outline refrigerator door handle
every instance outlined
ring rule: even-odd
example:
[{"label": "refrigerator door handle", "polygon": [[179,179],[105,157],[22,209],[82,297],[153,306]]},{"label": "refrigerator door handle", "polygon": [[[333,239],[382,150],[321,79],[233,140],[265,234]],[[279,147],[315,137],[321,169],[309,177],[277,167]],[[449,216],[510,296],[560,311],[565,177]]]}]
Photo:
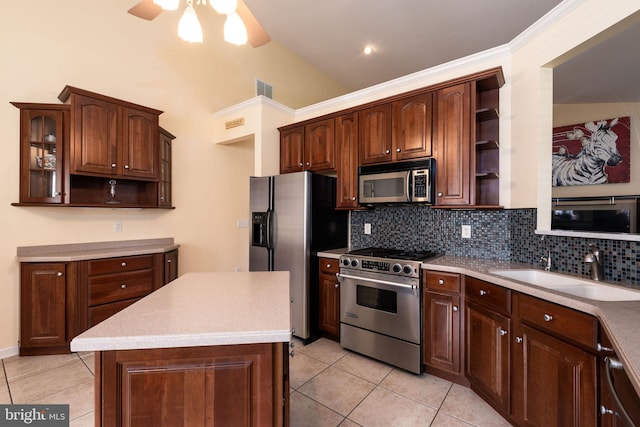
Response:
[{"label": "refrigerator door handle", "polygon": [[274,211],[269,209],[266,213],[266,237],[265,235],[266,245],[267,249],[270,250],[274,249],[273,235],[274,227],[273,221],[274,219]]}]

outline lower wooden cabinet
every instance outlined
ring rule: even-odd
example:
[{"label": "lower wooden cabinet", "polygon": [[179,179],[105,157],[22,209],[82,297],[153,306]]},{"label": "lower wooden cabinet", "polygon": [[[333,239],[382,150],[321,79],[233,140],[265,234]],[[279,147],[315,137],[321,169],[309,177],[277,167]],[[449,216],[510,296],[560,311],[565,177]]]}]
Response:
[{"label": "lower wooden cabinet", "polygon": [[425,371],[456,382],[462,384],[469,385],[464,375],[464,366],[462,362],[463,350],[462,324],[463,312],[461,293],[461,276],[457,274],[428,271],[424,276],[423,325],[423,362],[425,366]]},{"label": "lower wooden cabinet", "polygon": [[288,425],[288,401],[289,397],[287,343],[256,344],[117,351],[97,352],[96,371],[102,381],[96,381],[96,424],[104,427],[125,425],[136,426],[277,426]]},{"label": "lower wooden cabinet", "polygon": [[596,356],[549,335],[524,325],[517,325],[515,329],[516,341],[514,348],[512,394],[513,414],[519,426],[597,426]]},{"label": "lower wooden cabinet", "polygon": [[339,272],[339,263],[337,259],[319,258],[319,295],[318,326],[321,334],[326,337],[334,340],[339,341],[340,337],[340,320],[339,316],[340,302],[340,285],[335,274]]},{"label": "lower wooden cabinet", "polygon": [[70,342],[75,336],[123,309],[177,277],[178,271],[178,249],[169,252],[123,257],[64,262],[37,262],[21,263],[20,308],[20,336],[19,349],[20,355],[35,355],[69,353]]},{"label": "lower wooden cabinet", "polygon": [[19,351],[21,356],[47,354],[69,353],[69,344],[71,340],[78,332],[77,317],[77,263],[21,263],[20,318],[20,336]]},{"label": "lower wooden cabinet", "polygon": [[512,408],[513,416],[519,425],[528,426],[563,426],[567,425],[592,426],[597,425],[597,335],[598,327],[596,317],[559,305],[523,294],[515,294],[514,299],[514,314],[518,320],[515,326],[513,345]]}]

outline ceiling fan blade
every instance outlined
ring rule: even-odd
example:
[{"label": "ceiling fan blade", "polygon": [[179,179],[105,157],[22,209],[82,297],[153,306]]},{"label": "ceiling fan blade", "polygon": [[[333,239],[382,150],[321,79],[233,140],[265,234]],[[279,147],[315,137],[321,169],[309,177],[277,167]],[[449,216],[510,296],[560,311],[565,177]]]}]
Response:
[{"label": "ceiling fan blade", "polygon": [[268,34],[264,30],[253,14],[242,0],[238,0],[238,3],[236,11],[244,23],[247,30],[248,38],[249,43],[255,48],[263,45],[267,43],[271,40]]},{"label": "ceiling fan blade", "polygon": [[128,13],[140,18],[151,21],[157,17],[163,10],[162,8],[154,3],[153,0],[141,0],[140,2],[128,10]]}]

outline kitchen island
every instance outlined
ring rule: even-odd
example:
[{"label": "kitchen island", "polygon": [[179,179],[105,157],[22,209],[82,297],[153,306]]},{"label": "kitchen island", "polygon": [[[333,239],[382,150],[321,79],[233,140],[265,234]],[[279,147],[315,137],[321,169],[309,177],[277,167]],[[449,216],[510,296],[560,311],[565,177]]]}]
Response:
[{"label": "kitchen island", "polygon": [[188,273],[72,339],[71,351],[95,351],[96,426],[133,425],[137,426],[272,425],[286,425],[288,421],[288,361],[287,344],[290,339],[289,272],[249,272],[245,273]]}]

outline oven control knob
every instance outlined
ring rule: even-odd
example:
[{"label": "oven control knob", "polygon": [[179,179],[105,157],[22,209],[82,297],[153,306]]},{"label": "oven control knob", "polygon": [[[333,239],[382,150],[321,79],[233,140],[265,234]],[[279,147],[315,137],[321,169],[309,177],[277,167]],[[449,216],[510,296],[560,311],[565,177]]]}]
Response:
[{"label": "oven control knob", "polygon": [[343,266],[349,266],[350,264],[350,260],[347,258],[343,258],[341,262],[342,262]]},{"label": "oven control knob", "polygon": [[392,267],[392,271],[395,273],[400,273],[402,270],[402,266],[399,264],[394,264]]},{"label": "oven control knob", "polygon": [[353,267],[357,267],[359,265],[359,261],[357,259],[353,259],[352,261],[351,259],[351,266]]},{"label": "oven control knob", "polygon": [[412,274],[413,272],[413,268],[409,265],[404,265],[403,268],[403,272],[408,275]]}]

